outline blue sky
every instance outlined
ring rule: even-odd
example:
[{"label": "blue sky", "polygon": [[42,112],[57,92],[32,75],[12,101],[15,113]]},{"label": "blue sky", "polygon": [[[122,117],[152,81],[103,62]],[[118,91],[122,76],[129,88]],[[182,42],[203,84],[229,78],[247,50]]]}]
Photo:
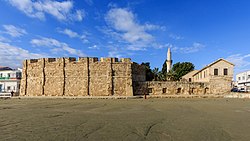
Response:
[{"label": "blue sky", "polygon": [[250,1],[246,0],[202,0],[136,0],[111,1],[105,0],[34,0],[0,0],[0,58],[2,66],[21,67],[21,63],[23,59],[48,57],[76,57],[80,56],[99,57],[117,57],[132,58],[132,60],[139,63],[144,62],[150,62],[152,68],[157,67],[161,68],[166,56],[167,48],[170,47],[173,52],[173,62],[192,62],[198,70],[219,58],[224,58],[236,64],[235,73],[250,69]]}]

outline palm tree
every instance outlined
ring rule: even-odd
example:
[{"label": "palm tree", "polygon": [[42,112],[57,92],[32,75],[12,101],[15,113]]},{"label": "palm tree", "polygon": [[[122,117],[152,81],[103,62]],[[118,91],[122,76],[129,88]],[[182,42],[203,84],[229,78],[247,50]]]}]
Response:
[{"label": "palm tree", "polygon": [[166,75],[166,80],[175,81],[176,81],[176,73],[172,70],[170,70]]},{"label": "palm tree", "polygon": [[154,78],[153,76],[153,81],[158,81],[159,79],[158,80],[159,74],[159,68],[154,68],[152,71]]}]

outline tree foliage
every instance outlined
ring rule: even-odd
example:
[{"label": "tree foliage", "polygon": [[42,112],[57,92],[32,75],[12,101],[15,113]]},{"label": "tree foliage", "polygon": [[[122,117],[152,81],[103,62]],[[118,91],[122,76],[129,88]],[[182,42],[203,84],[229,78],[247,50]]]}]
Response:
[{"label": "tree foliage", "polygon": [[166,61],[167,61],[166,59],[162,66],[162,71],[161,69],[162,74],[167,74],[167,66]]},{"label": "tree foliage", "polygon": [[172,69],[168,72],[167,71],[167,67],[166,60],[163,65],[162,69],[161,71],[163,76],[164,74],[165,78],[165,79],[173,81],[179,81],[181,78],[183,76],[191,71],[193,71],[195,67],[192,63],[188,62],[183,62],[181,63],[179,62],[173,65]]},{"label": "tree foliage", "polygon": [[155,68],[152,70],[151,70],[149,62],[143,63],[140,65],[144,65],[146,69],[146,81],[164,81],[169,80],[174,81],[178,81],[182,78],[181,77],[185,75],[191,71],[193,71],[195,67],[192,63],[188,62],[183,62],[181,63],[179,62],[173,65],[172,69],[168,72],[167,71],[167,67],[166,60],[164,63],[161,71],[159,71],[159,68]]},{"label": "tree foliage", "polygon": [[177,80],[177,81],[181,79],[181,77],[194,70],[195,67],[192,63],[188,62],[181,62],[183,63],[177,62],[179,63],[174,64],[172,68],[172,70],[175,74],[175,80]]},{"label": "tree foliage", "polygon": [[146,70],[146,81],[152,81],[154,77],[154,75],[151,69],[150,68],[150,63],[148,62],[144,63],[144,62],[140,65],[144,65]]}]

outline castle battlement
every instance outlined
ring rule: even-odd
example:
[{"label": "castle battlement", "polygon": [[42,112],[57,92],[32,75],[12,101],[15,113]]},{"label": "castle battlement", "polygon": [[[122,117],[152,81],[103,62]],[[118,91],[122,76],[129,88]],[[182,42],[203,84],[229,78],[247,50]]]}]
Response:
[{"label": "castle battlement", "polygon": [[108,58],[101,57],[100,60],[96,57],[81,57],[77,58],[73,57],[65,57],[61,58],[48,58],[32,59],[26,60],[23,62],[27,62],[29,64],[39,63],[43,62],[48,63],[62,63],[64,61],[66,63],[87,63],[85,62],[94,63],[133,63],[130,58],[119,58],[121,59],[116,58],[112,58],[108,57]]}]

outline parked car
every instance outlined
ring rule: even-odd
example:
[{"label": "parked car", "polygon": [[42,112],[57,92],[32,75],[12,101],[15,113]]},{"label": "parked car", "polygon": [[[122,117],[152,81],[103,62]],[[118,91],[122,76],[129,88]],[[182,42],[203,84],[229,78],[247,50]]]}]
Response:
[{"label": "parked car", "polygon": [[238,88],[233,88],[232,87],[231,92],[238,92],[239,91]]}]

